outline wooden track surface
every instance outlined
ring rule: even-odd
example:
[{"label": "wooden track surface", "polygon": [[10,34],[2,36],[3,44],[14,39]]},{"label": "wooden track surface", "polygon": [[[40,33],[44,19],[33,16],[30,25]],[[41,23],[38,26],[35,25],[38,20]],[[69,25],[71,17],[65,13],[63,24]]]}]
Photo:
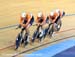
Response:
[{"label": "wooden track surface", "polygon": [[[27,0],[29,1],[25,0],[0,0],[0,27],[2,27],[10,25],[16,24],[20,21],[18,21],[20,17],[20,13],[24,11],[28,12],[32,12],[36,19],[37,12],[39,11],[43,11],[46,16],[50,11],[51,11],[58,8],[61,9],[63,9],[66,13],[67,14],[75,14],[75,6],[74,8],[75,4],[75,0],[62,0],[64,1],[60,0],[56,1],[57,0]],[[13,45],[17,35],[20,30],[21,29],[15,30],[15,26],[14,28],[10,28],[2,30],[0,30],[0,49],[10,45]],[[74,20],[75,16],[66,16],[62,18],[62,23],[63,23],[62,27],[60,31],[67,30],[68,29],[75,28],[75,18]],[[14,51],[14,49],[13,48],[15,47],[10,48],[3,50],[0,51],[0,57],[7,57],[3,55],[6,54],[15,54],[16,52],[20,52],[27,49],[34,47],[37,45],[41,45],[36,42],[34,45],[35,46],[28,45],[26,48],[20,47],[18,51]],[[45,44],[46,42],[55,40],[59,39],[63,37],[74,35],[75,35],[75,30],[71,30],[69,31],[56,34],[53,38],[49,40],[49,37],[47,37],[44,41]],[[32,26],[30,29],[31,37],[36,28],[36,26]],[[35,51],[34,49],[32,52]],[[11,56],[6,56],[9,57]],[[60,40],[59,42],[61,42]],[[40,47],[39,49],[41,49]]]}]

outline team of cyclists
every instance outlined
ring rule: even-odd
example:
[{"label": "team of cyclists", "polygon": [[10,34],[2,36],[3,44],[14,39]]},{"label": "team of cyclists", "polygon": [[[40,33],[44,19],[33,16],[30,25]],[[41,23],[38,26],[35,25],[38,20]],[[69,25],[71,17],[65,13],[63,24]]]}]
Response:
[{"label": "team of cyclists", "polygon": [[[53,30],[56,31],[57,31],[57,25],[60,24],[61,19],[65,14],[65,12],[63,10],[57,9],[56,10],[51,12],[46,16],[42,13],[44,12],[38,12],[37,17],[35,20],[36,26],[39,27],[39,24],[42,28],[46,23],[48,24],[52,23],[53,27]],[[20,17],[19,28],[20,26],[21,30],[20,35],[22,36],[24,33],[25,30],[26,33],[24,34],[28,34],[27,35],[27,39],[24,39],[24,37],[22,37],[22,41],[20,42],[24,43],[24,40],[26,40],[26,44],[30,43],[29,42],[28,38],[30,38],[28,36],[30,36],[29,32],[30,34],[29,28],[33,25],[34,21],[34,15],[31,13],[29,13],[23,12]],[[32,43],[35,38],[37,34],[37,30],[33,35],[31,39],[32,41]]]}]

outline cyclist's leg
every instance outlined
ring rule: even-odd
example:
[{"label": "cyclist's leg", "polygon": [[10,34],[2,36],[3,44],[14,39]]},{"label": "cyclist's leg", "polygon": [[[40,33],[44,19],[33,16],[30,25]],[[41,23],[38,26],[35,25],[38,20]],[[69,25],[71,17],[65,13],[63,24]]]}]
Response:
[{"label": "cyclist's leg", "polygon": [[21,32],[22,39],[21,40],[21,44],[25,43],[24,42],[24,40],[23,35],[26,28],[22,28],[20,34]]},{"label": "cyclist's leg", "polygon": [[[16,39],[16,48],[17,50],[20,45],[20,43],[24,43],[23,42],[22,36],[24,29],[23,27],[20,33],[19,33]],[[21,40],[22,38],[22,42]]]},{"label": "cyclist's leg", "polygon": [[29,42],[29,37],[30,39],[29,35],[30,36],[29,28],[26,28],[27,40],[25,41]]},{"label": "cyclist's leg", "polygon": [[55,23],[54,22],[53,27],[54,31],[57,31],[57,24]]},{"label": "cyclist's leg", "polygon": [[54,24],[53,23],[54,29],[54,31],[58,32],[57,31],[58,24],[56,23],[59,23],[60,20],[60,16],[58,16]]},{"label": "cyclist's leg", "polygon": [[33,34],[32,39],[31,41],[34,42],[36,37],[37,37],[38,33],[38,26],[36,30]]},{"label": "cyclist's leg", "polygon": [[62,18],[58,17],[55,23],[57,24],[57,28],[56,26],[57,30],[58,31],[59,31],[61,27],[62,23],[61,24],[61,19]]},{"label": "cyclist's leg", "polygon": [[48,28],[47,27],[44,31],[44,38],[45,38],[48,32]]},{"label": "cyclist's leg", "polygon": [[29,24],[26,28],[25,30],[26,32],[24,36],[24,46],[26,46],[29,42],[29,37],[30,39],[29,34],[29,27],[32,25]]},{"label": "cyclist's leg", "polygon": [[33,34],[32,38],[32,42],[34,42],[36,37],[37,37],[37,33],[38,35],[37,31],[38,33],[37,29]]},{"label": "cyclist's leg", "polygon": [[20,33],[21,33],[22,36],[25,29],[24,27],[22,28]]},{"label": "cyclist's leg", "polygon": [[55,22],[58,24],[60,24],[61,18],[60,18]]},{"label": "cyclist's leg", "polygon": [[48,28],[47,28],[43,30],[43,37],[45,38],[48,32]]},{"label": "cyclist's leg", "polygon": [[24,36],[24,46],[26,46],[29,42],[29,33],[26,28],[26,32]]}]

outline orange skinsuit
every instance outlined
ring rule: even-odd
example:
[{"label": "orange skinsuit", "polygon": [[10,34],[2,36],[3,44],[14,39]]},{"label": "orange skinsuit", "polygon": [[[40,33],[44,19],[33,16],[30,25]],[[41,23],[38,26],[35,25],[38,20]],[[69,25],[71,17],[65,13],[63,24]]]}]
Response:
[{"label": "orange skinsuit", "polygon": [[46,19],[43,14],[42,17],[38,17],[37,15],[36,21],[37,25],[44,25],[46,20]]},{"label": "orange skinsuit", "polygon": [[53,16],[50,16],[49,14],[49,18],[52,22],[53,23],[54,23],[59,15],[58,13],[54,12]]},{"label": "orange skinsuit", "polygon": [[25,29],[28,25],[31,19],[31,16],[28,14],[25,15],[27,16],[23,18],[23,17],[20,18],[20,22],[21,26],[25,27]]}]

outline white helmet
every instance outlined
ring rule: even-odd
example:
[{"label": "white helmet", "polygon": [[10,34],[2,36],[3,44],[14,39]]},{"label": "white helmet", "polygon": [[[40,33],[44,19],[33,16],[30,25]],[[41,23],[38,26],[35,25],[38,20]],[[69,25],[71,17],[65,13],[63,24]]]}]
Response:
[{"label": "white helmet", "polygon": [[26,17],[26,13],[24,11],[21,15],[21,17]]},{"label": "white helmet", "polygon": [[42,12],[39,12],[38,15],[38,17],[41,17],[43,15]]},{"label": "white helmet", "polygon": [[54,14],[54,12],[50,12],[50,16],[53,16]]},{"label": "white helmet", "polygon": [[33,15],[31,12],[30,14],[31,18]]},{"label": "white helmet", "polygon": [[60,9],[56,9],[56,13],[59,13],[60,11]]}]

